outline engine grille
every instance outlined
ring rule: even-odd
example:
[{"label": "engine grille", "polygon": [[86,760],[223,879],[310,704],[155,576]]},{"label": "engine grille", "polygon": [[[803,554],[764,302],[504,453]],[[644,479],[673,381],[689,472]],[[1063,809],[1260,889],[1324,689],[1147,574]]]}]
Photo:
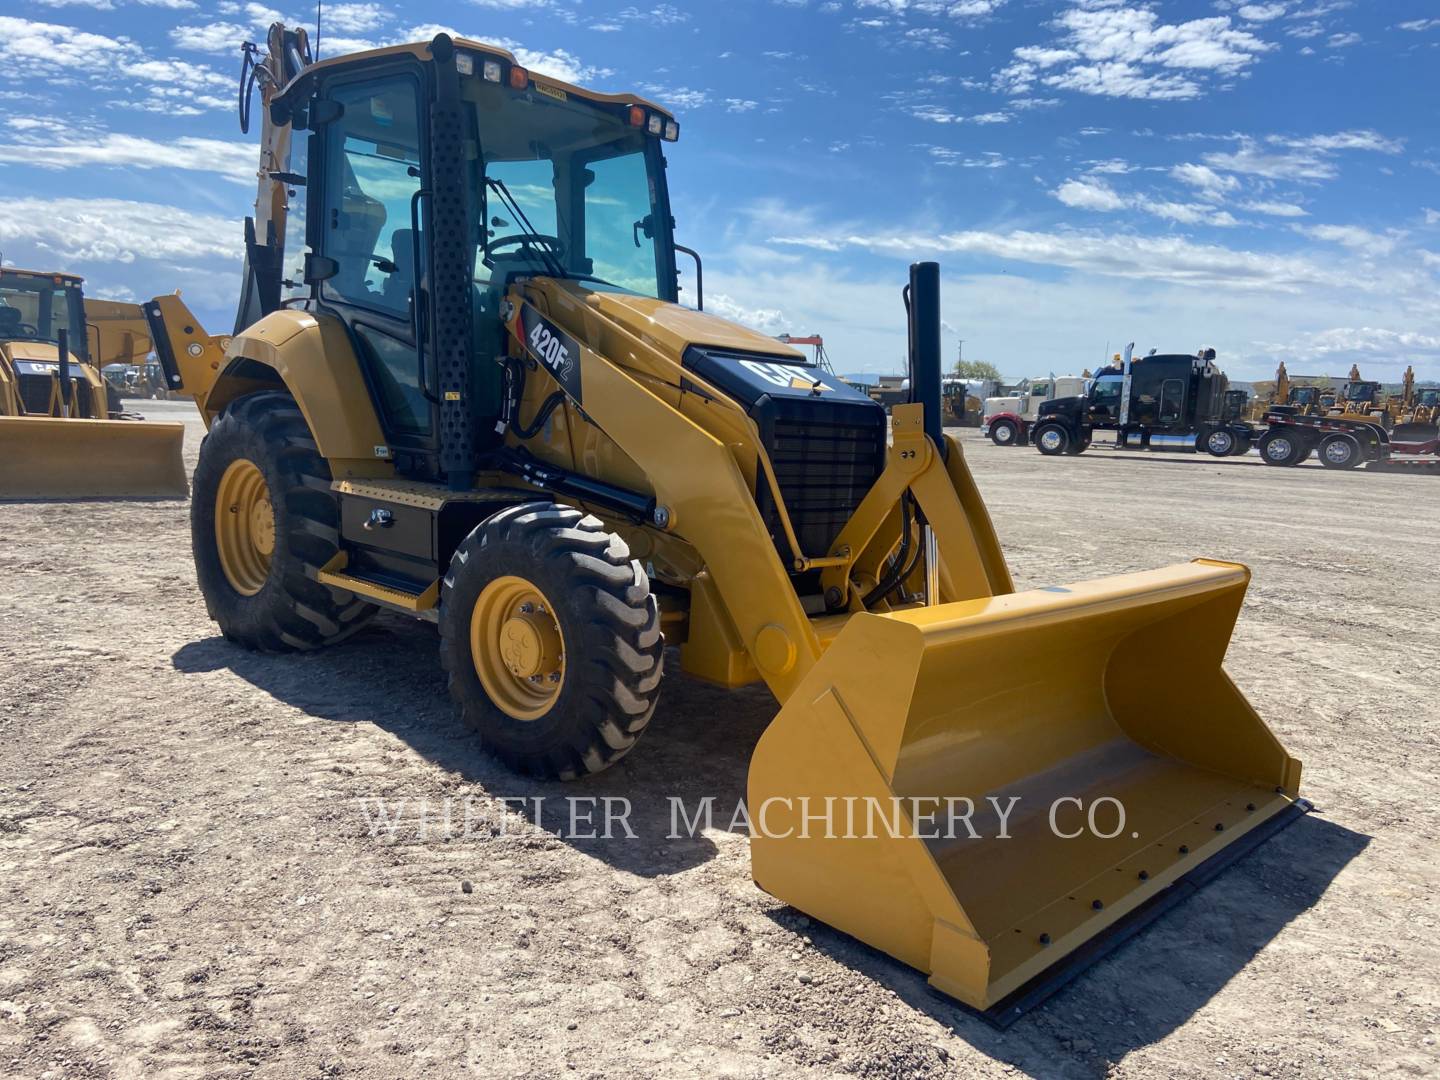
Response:
[{"label": "engine grille", "polygon": [[32,414],[49,415],[53,381],[49,376],[23,375],[18,378],[19,390],[22,403],[26,412]]},{"label": "engine grille", "polygon": [[817,557],[829,555],[834,541],[883,469],[885,453],[884,412],[877,408],[806,408],[806,401],[788,408],[778,401],[772,415],[760,418],[761,435],[770,455],[780,490],[802,549],[800,553],[789,553],[777,510],[763,475],[758,482],[757,503],[783,557],[790,558],[795,554]]},{"label": "engine grille", "polygon": [[[20,400],[25,412],[31,415],[49,416],[54,414],[52,408],[52,390],[55,385],[54,377],[46,375],[19,375],[17,380]],[[91,417],[89,386],[82,379],[71,379],[72,400],[78,406],[72,414],[81,417]]]}]

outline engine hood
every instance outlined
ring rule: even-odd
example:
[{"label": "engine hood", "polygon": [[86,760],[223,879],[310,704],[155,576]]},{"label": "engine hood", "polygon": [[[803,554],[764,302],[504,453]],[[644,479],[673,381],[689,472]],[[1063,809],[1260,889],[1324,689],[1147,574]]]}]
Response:
[{"label": "engine hood", "polygon": [[560,286],[583,297],[585,303],[622,326],[626,330],[659,347],[670,355],[679,357],[689,346],[707,346],[739,352],[766,354],[796,362],[804,362],[804,354],[776,339],[713,315],[649,297],[585,290],[567,282]]},{"label": "engine hood", "polygon": [[1084,410],[1087,399],[1079,395],[1048,400],[1040,404],[1037,411],[1037,415],[1070,414],[1077,414]]},{"label": "engine hood", "polygon": [[[3,343],[3,348],[12,359],[18,361],[23,360],[43,363],[58,364],[59,357],[58,346],[52,342],[40,341],[13,340]],[[79,360],[72,354],[72,363],[78,364]]]}]

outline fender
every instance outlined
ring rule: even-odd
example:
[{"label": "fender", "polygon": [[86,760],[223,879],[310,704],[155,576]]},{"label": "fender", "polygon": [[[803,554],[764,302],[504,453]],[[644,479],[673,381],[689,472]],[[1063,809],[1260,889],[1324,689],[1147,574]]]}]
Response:
[{"label": "fender", "polygon": [[1015,423],[1023,432],[1032,422],[1025,419],[1019,414],[1010,411],[1006,411],[987,416],[983,418],[983,424],[989,426],[1002,419],[1007,419]]},{"label": "fender", "polygon": [[270,313],[230,340],[224,352],[225,364],[202,404],[207,427],[230,401],[260,390],[284,388],[294,397],[316,441],[320,454],[326,458],[336,479],[390,477],[395,473],[383,432],[356,354],[342,324],[335,318],[286,308]]}]

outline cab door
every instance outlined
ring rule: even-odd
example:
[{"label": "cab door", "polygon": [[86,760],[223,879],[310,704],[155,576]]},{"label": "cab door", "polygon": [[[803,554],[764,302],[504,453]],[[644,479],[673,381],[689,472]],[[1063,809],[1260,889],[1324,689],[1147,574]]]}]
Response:
[{"label": "cab door", "polygon": [[426,217],[423,197],[425,86],[417,66],[406,64],[387,73],[327,81],[312,109],[322,121],[310,143],[311,172],[308,238],[327,274],[319,284],[319,308],[342,319],[351,337],[397,465],[408,474],[433,475],[436,469],[437,398],[422,335],[426,308]]}]

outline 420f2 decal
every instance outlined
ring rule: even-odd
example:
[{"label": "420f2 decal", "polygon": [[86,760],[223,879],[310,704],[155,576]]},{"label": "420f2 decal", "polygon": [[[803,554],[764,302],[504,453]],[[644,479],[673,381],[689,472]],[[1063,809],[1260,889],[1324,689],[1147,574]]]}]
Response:
[{"label": "420f2 decal", "polygon": [[581,354],[578,342],[537,311],[532,305],[526,303],[521,306],[519,319],[521,339],[530,355],[552,375],[571,398],[578,403],[582,401],[581,384]]}]

